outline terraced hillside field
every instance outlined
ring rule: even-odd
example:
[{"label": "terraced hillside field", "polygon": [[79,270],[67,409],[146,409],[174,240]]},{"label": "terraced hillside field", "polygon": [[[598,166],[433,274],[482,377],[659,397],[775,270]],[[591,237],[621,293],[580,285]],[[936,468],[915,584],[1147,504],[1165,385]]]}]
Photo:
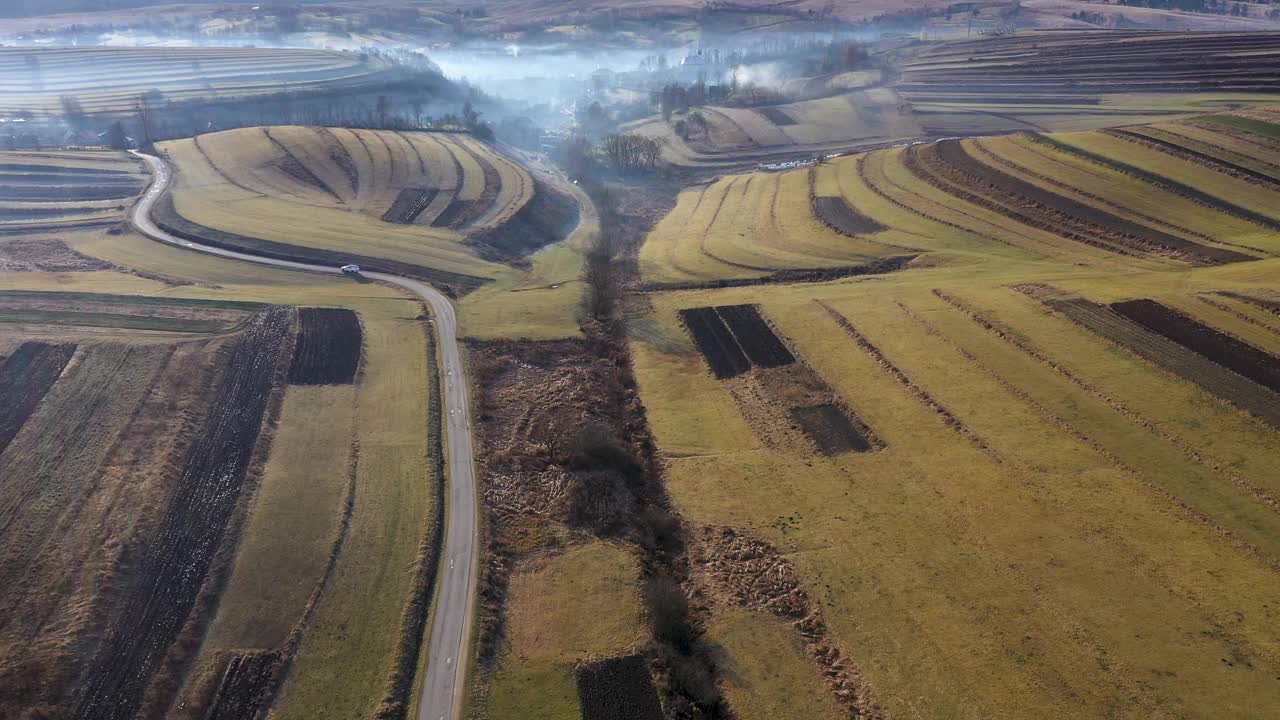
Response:
[{"label": "terraced hillside field", "polygon": [[[887,149],[836,160],[809,171],[733,176],[686,192],[640,250],[651,313],[630,323],[640,393],[666,466],[668,490],[690,529],[690,592],[709,608],[708,637],[721,648],[722,687],[738,718],[776,717],[771,701],[785,677],[791,706],[821,717],[1273,717],[1280,709],[1280,657],[1273,599],[1280,591],[1280,479],[1273,467],[1280,445],[1280,183],[1280,116],[1262,109],[1099,132],[1009,135]],[[904,253],[915,258],[903,267],[879,264]]]},{"label": "terraced hillside field", "polygon": [[829,161],[813,168],[780,173],[729,176],[681,194],[676,209],[656,226],[640,252],[641,276],[653,286],[721,285],[825,278],[884,270],[883,264],[898,258],[920,256],[919,262],[986,262],[995,257],[1023,262],[1068,262],[1102,266],[1185,267],[1239,263],[1274,257],[1279,253],[1280,147],[1267,133],[1280,129],[1272,113],[1258,110],[1248,115],[1207,116],[1187,121],[1096,132],[1024,135],[958,140],[893,148]]},{"label": "terraced hillside field", "polygon": [[95,226],[121,221],[125,208],[147,183],[145,173],[137,160],[123,153],[104,151],[0,152],[0,232],[10,234],[27,231],[55,231],[60,228]]},{"label": "terraced hillside field", "polygon": [[[1013,36],[916,44],[885,53],[881,59],[896,71],[868,86],[813,99],[749,108],[711,106],[698,109],[707,124],[691,123],[685,138],[675,135],[673,123],[688,117],[676,114],[669,123],[651,119],[635,123],[629,129],[664,140],[664,158],[678,166],[709,168],[743,165],[807,153],[817,154],[931,138],[978,135],[1017,131],[1075,131],[1169,119],[1275,101],[1280,93],[1273,69],[1280,63],[1280,32],[1186,33],[1139,31],[1029,31]],[[778,88],[784,95],[800,98],[811,92],[807,81],[788,81]]]},{"label": "terraced hillside field", "polygon": [[142,91],[158,90],[169,101],[201,97],[209,100],[239,98],[262,93],[328,91],[338,91],[393,77],[395,71],[380,60],[332,51],[229,48],[61,47],[57,48],[0,47],[0,106],[8,113],[27,111],[38,114],[56,114],[62,112],[61,96],[76,97],[85,112],[130,112]]},{"label": "terraced hillside field", "polygon": [[1275,69],[1280,66],[1280,33],[1167,33],[1134,31],[1072,32],[1026,32],[1013,36],[970,41],[956,41],[927,46],[900,61],[901,77],[895,86],[928,134],[939,135],[1033,129],[1068,130],[1150,121],[1167,116],[1260,102],[1280,93]]},{"label": "terraced hillside field", "polygon": [[523,167],[466,135],[453,133],[400,132],[296,127],[270,127],[228,131],[160,145],[177,169],[176,184],[160,211],[162,222],[173,231],[222,245],[337,264],[353,262],[469,289],[483,284],[507,270],[495,261],[510,261],[563,236],[576,218],[575,201],[536,181]]}]

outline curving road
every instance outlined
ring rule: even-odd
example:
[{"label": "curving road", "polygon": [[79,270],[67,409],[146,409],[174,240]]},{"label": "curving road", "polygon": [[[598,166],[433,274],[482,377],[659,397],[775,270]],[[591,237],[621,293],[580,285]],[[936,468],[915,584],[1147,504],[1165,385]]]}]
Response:
[{"label": "curving road", "polygon": [[[473,463],[473,450],[466,383],[458,343],[454,307],[444,295],[423,282],[384,273],[364,272],[363,277],[403,288],[425,301],[430,308],[442,361],[445,408],[445,444],[448,460],[445,543],[434,601],[426,670],[422,678],[418,720],[456,720],[461,714],[476,585],[478,554],[476,494]],[[161,158],[134,151],[149,166],[154,179],[128,216],[137,231],[155,240],[197,252],[281,268],[334,275],[342,274],[336,267],[273,259],[207,246],[171,235],[153,221],[151,213],[155,203],[168,188],[173,174],[168,165]]]}]

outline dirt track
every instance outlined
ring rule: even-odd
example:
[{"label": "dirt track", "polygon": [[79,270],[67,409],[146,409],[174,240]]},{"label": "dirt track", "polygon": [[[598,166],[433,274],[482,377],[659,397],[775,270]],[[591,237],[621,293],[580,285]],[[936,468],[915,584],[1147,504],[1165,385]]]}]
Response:
[{"label": "dirt track", "polygon": [[[451,720],[461,715],[474,598],[478,555],[476,494],[473,464],[472,436],[466,382],[457,339],[457,325],[453,306],[442,293],[422,282],[383,273],[367,272],[363,277],[406,289],[429,305],[438,342],[444,377],[448,466],[448,512],[445,545],[430,634],[427,666],[422,680],[418,720]],[[337,267],[269,258],[204,245],[169,234],[156,225],[151,216],[152,209],[167,190],[173,173],[162,159],[139,153],[155,177],[128,217],[139,232],[155,240],[193,251],[291,270],[341,275]]]}]

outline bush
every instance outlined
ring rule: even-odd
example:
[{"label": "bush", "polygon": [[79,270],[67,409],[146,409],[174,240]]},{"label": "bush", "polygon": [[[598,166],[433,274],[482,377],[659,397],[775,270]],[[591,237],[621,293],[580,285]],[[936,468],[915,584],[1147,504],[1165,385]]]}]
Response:
[{"label": "bush", "polygon": [[672,579],[660,576],[651,579],[645,587],[645,597],[652,631],[657,639],[669,645],[682,655],[689,655],[696,639],[696,632],[691,620],[687,598],[679,585]]}]

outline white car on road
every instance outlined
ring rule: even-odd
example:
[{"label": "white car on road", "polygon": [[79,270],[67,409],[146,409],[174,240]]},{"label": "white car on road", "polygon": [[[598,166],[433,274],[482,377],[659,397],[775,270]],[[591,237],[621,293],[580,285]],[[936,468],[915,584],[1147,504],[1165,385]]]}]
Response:
[{"label": "white car on road", "polygon": [[346,274],[353,275],[359,275],[361,271],[360,266],[355,264],[347,264],[340,267],[340,271]]}]

